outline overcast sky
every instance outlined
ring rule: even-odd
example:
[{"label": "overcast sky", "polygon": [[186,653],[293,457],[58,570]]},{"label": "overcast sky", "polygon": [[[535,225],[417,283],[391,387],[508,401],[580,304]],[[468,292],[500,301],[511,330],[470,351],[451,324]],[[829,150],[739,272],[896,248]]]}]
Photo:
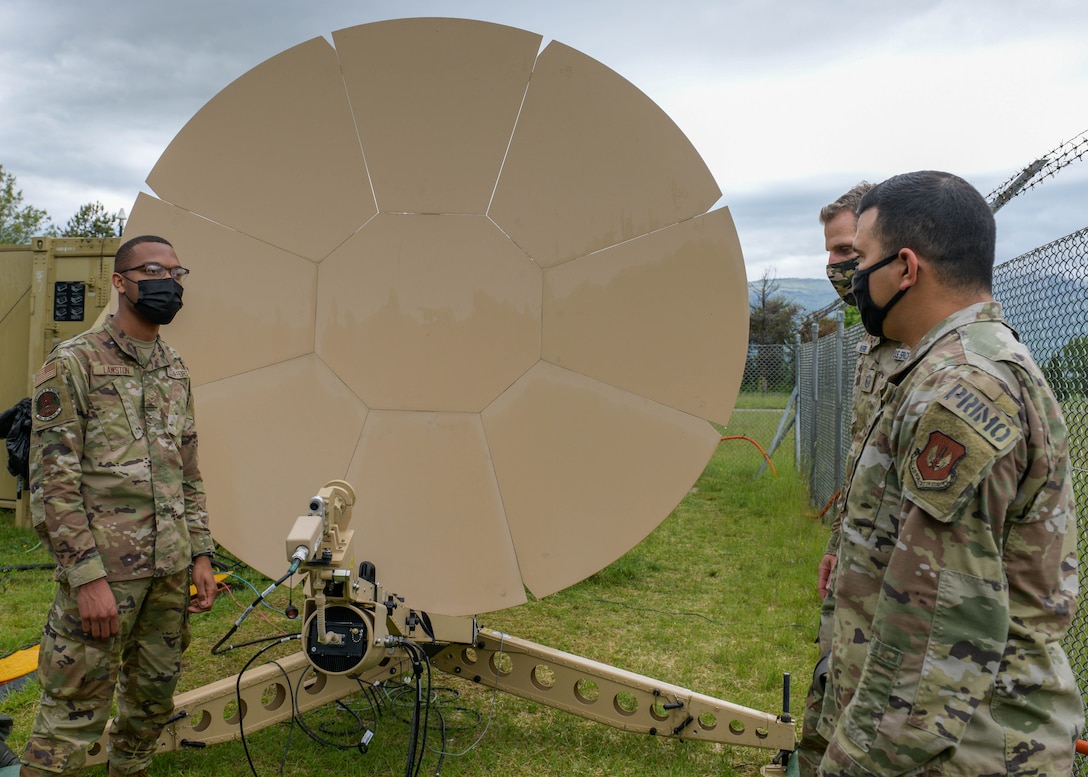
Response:
[{"label": "overcast sky", "polygon": [[[923,168],[947,169],[968,178],[985,196],[1037,157],[1088,129],[1088,4],[1078,0],[917,0],[909,3],[743,0],[635,0],[384,2],[361,0],[190,0],[186,2],[78,0],[4,0],[0,7],[0,164],[16,177],[26,203],[45,209],[60,226],[86,201],[129,211],[155,161],[188,119],[226,85],[266,59],[304,40],[357,24],[410,16],[451,16],[496,22],[529,30],[576,48],[620,73],[655,100],[685,132],[711,168],[736,221],[751,281],[770,271],[777,277],[823,277],[822,235],[817,210],[861,178],[877,181],[896,173]],[[999,262],[1088,225],[1088,161],[1080,161],[1006,206],[998,215]]]}]

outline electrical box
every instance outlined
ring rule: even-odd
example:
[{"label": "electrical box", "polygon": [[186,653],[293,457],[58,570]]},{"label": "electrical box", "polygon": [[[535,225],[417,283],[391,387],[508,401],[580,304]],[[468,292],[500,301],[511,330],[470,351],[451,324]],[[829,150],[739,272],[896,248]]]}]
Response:
[{"label": "electrical box", "polygon": [[[122,238],[56,238],[40,237],[23,246],[0,245],[0,411],[5,410],[31,394],[33,376],[55,345],[90,328],[110,302],[113,260]],[[26,483],[21,493],[15,477],[8,473],[4,448],[0,470],[0,507],[16,509],[16,525],[28,526]]]}]

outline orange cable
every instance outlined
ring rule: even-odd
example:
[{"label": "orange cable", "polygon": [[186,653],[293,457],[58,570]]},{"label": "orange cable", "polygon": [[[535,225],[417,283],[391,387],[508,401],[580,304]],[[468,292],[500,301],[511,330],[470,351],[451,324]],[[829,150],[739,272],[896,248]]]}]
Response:
[{"label": "orange cable", "polygon": [[755,440],[747,436],[741,435],[732,435],[730,436],[724,436],[719,439],[721,441],[741,439],[750,442],[757,447],[774,475],[777,479],[777,473],[772,461],[760,444]]},{"label": "orange cable", "polygon": [[842,490],[841,488],[834,493],[819,513],[810,517],[815,520],[821,520],[832,506],[833,506],[841,495]]}]

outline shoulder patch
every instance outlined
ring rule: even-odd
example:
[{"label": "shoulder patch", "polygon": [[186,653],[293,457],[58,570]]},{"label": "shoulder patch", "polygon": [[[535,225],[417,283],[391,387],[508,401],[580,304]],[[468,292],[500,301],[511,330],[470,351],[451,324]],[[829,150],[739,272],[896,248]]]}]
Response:
[{"label": "shoulder patch", "polygon": [[70,422],[77,416],[65,375],[64,364],[59,361],[50,361],[35,375],[35,388],[31,403],[32,421],[32,429],[37,431]]},{"label": "shoulder patch", "polygon": [[62,411],[62,407],[60,395],[57,389],[50,386],[37,391],[34,397],[33,403],[35,419],[41,422],[48,422],[58,417]]},{"label": "shoulder patch", "polygon": [[941,430],[931,430],[923,445],[912,453],[910,461],[910,468],[917,488],[924,490],[945,490],[956,480],[958,466],[967,454],[968,448]]},{"label": "shoulder patch", "polygon": [[969,383],[961,380],[956,382],[938,398],[938,402],[970,426],[997,451],[1003,452],[1012,447],[1020,437],[1020,433],[1008,415],[997,407],[981,390]]},{"label": "shoulder patch", "polygon": [[1008,454],[1023,436],[1018,424],[981,393],[969,380],[958,380],[924,405],[924,410],[907,444],[906,461],[901,463],[904,495],[939,522],[959,521],[963,511],[976,496],[980,484],[990,473],[996,461]]}]

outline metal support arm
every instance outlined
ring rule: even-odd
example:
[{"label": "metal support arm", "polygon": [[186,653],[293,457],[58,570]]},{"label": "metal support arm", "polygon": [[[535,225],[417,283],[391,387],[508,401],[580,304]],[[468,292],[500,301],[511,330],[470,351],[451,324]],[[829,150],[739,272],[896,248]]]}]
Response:
[{"label": "metal support arm", "polygon": [[604,724],[630,732],[776,750],[793,750],[796,733],[792,722],[627,671],[481,627],[475,646],[450,644],[432,658],[432,664],[443,671]]}]

